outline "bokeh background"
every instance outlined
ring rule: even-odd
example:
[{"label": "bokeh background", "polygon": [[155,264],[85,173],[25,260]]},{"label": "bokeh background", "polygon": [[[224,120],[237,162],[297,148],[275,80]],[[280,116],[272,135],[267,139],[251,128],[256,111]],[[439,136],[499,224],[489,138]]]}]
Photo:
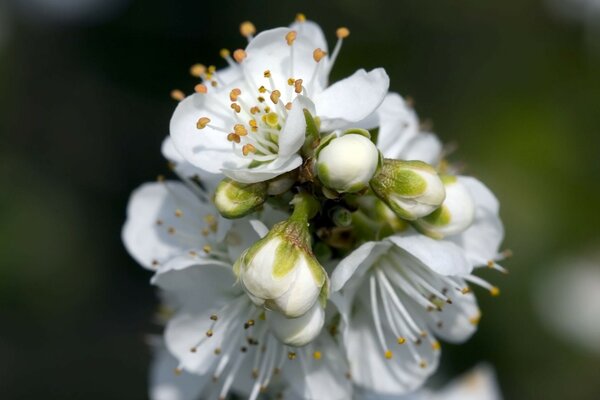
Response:
[{"label": "bokeh background", "polygon": [[478,290],[483,316],[478,334],[464,346],[445,345],[440,382],[484,360],[494,364],[506,399],[600,399],[600,354],[570,341],[544,324],[535,306],[537,284],[560,260],[595,251],[600,243],[600,16],[598,0],[555,0],[361,1],[355,0],[210,2],[189,0],[0,0],[0,391],[2,399],[60,398],[65,399],[145,399],[150,354],[145,342],[147,334],[160,332],[152,320],[157,301],[148,276],[126,253],[119,238],[129,192],[167,169],[159,151],[175,102],[168,97],[174,87],[191,93],[194,82],[187,69],[195,62],[224,64],[217,54],[221,47],[238,48],[246,42],[238,33],[239,22],[250,19],[260,30],[290,23],[298,11],[322,24],[333,45],[335,28],[344,24],[352,30],[333,73],[334,80],[352,73],[356,68],[384,66],[391,77],[391,89],[413,98],[419,115],[430,122],[444,141],[458,145],[451,160],[463,162],[467,172],[484,180],[498,195],[507,232],[505,245],[515,256],[503,264],[511,270],[508,276],[486,270],[480,274],[501,287],[502,295],[495,299]]}]

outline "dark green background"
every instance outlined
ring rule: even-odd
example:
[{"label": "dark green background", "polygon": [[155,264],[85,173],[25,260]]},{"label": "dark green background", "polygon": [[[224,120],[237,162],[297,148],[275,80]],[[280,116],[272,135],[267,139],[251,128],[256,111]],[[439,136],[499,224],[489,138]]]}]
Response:
[{"label": "dark green background", "polygon": [[134,0],[108,15],[97,13],[82,20],[58,18],[22,0],[0,6],[8,36],[0,50],[0,391],[2,399],[33,398],[145,399],[150,355],[143,338],[160,330],[151,322],[156,300],[148,275],[125,253],[119,237],[127,199],[133,188],[167,170],[159,149],[175,105],[168,95],[173,87],[191,91],[195,81],[186,72],[194,62],[223,64],[217,50],[244,46],[237,25],[250,18],[260,30],[290,23],[298,10],[320,23],[333,44],[335,28],[344,24],[352,30],[333,73],[335,80],[360,68],[384,66],[391,78],[391,89],[414,98],[420,117],[433,121],[434,128],[444,141],[459,145],[451,160],[465,162],[466,172],[481,178],[498,194],[507,231],[506,246],[516,255],[503,264],[512,271],[507,277],[485,270],[480,275],[502,287],[499,299],[477,291],[484,314],[478,334],[464,346],[444,346],[442,367],[450,377],[485,359],[495,365],[506,399],[600,399],[600,356],[570,346],[542,328],[531,304],[534,283],[556,259],[600,244],[598,206],[600,198],[600,48],[581,24],[564,22],[548,12],[543,2],[528,0],[502,1],[386,1],[330,0],[326,2],[262,1],[225,2]]}]

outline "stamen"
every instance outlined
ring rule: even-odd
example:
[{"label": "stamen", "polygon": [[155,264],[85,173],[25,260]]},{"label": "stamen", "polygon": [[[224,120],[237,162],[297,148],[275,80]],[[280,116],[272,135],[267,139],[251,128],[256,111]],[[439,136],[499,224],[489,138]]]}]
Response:
[{"label": "stamen", "polygon": [[256,32],[256,29],[253,23],[249,21],[245,21],[240,24],[240,32],[242,36],[248,38],[249,42],[251,40],[253,36]]},{"label": "stamen", "polygon": [[317,63],[321,61],[326,55],[327,53],[321,49],[320,48],[316,48],[313,52],[313,58]]},{"label": "stamen", "polygon": [[195,64],[190,67],[190,74],[195,77],[197,78],[201,78],[204,74],[206,71],[206,67],[202,64],[198,64]]},{"label": "stamen", "polygon": [[171,98],[177,101],[182,101],[185,97],[185,95],[181,90],[175,89],[176,90],[172,90],[170,94]]},{"label": "stamen", "polygon": [[201,117],[197,122],[196,126],[198,130],[199,129],[204,129],[210,122],[211,121],[210,118],[206,117]]},{"label": "stamen", "polygon": [[256,149],[254,145],[250,144],[247,144],[242,147],[242,152],[244,156],[247,156],[250,152],[255,153],[256,151]]},{"label": "stamen", "polygon": [[234,124],[234,133],[238,135],[239,136],[245,136],[248,134],[248,130],[246,129],[244,125],[240,124],[236,124],[235,126]]},{"label": "stamen", "polygon": [[295,31],[290,31],[285,35],[285,39],[288,45],[290,46],[293,44],[297,37],[297,32]]},{"label": "stamen", "polygon": [[207,93],[207,87],[203,84],[199,84],[195,85],[194,89],[196,93],[205,94]]},{"label": "stamen", "polygon": [[303,80],[301,79],[299,79],[294,82],[295,92],[295,93],[300,94],[302,91],[302,86]]},{"label": "stamen", "polygon": [[279,101],[281,94],[279,90],[273,90],[270,96],[271,101],[275,104],[277,104]]},{"label": "stamen", "polygon": [[322,357],[322,355],[320,351],[314,351],[313,354],[313,358],[316,360],[320,360]]},{"label": "stamen", "polygon": [[229,133],[227,136],[227,140],[231,142],[234,142],[239,144],[241,140],[239,136],[237,134],[233,133]]},{"label": "stamen", "polygon": [[488,282],[474,275],[468,275],[463,277],[465,280],[473,283],[483,288],[487,289],[493,297],[499,296],[500,292],[500,289],[492,285]]},{"label": "stamen", "polygon": [[233,52],[233,58],[234,58],[236,62],[240,63],[247,57],[247,53],[242,49],[238,49]]},{"label": "stamen", "polygon": [[301,13],[297,13],[299,14],[296,14],[295,21],[299,23],[302,23],[306,21],[306,17],[305,14]]},{"label": "stamen", "polygon": [[347,38],[350,34],[350,32],[348,28],[344,27],[341,27],[336,30],[336,35],[338,38],[339,39],[343,39]]},{"label": "stamen", "polygon": [[241,95],[241,91],[239,88],[235,88],[231,90],[230,95],[230,100],[233,102],[237,101],[239,96]]},{"label": "stamen", "polygon": [[231,107],[236,113],[240,113],[241,112],[241,108],[237,103],[233,103],[232,102]]},{"label": "stamen", "polygon": [[228,49],[224,48],[222,49],[221,49],[219,53],[222,58],[227,59],[230,55],[230,51]]}]

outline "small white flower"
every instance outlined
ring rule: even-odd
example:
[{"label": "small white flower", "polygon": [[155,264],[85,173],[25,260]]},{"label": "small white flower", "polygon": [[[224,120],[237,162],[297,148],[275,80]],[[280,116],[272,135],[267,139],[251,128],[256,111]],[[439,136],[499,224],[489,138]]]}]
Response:
[{"label": "small white flower", "polygon": [[320,181],[328,188],[341,193],[350,193],[357,192],[366,188],[377,169],[380,159],[379,152],[373,142],[367,137],[361,134],[351,133],[346,133],[340,137],[335,138],[328,143],[319,151],[316,166],[316,170]]},{"label": "small white flower", "polygon": [[347,29],[338,30],[338,43],[330,57],[321,29],[313,22],[303,21],[286,28],[278,28],[265,31],[252,38],[245,50],[236,50],[231,58],[227,51],[223,54],[231,66],[221,71],[200,68],[199,73],[204,82],[197,87],[197,92],[181,101],[171,120],[170,132],[176,149],[188,163],[211,173],[223,173],[239,182],[250,183],[268,180],[300,166],[302,161],[299,151],[304,143],[307,126],[304,110],[317,117],[322,131],[330,131],[358,126],[369,128],[374,127],[374,119],[367,121],[384,99],[390,81],[382,68],[367,72],[361,69],[351,76],[330,86],[327,83],[329,73],[340,50],[342,41],[349,33]]}]

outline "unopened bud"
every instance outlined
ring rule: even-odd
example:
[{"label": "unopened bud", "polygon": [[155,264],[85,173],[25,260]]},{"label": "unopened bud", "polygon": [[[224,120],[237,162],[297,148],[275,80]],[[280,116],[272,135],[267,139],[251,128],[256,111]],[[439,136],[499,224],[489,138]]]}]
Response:
[{"label": "unopened bud", "polygon": [[446,197],[442,205],[432,213],[420,219],[415,222],[416,226],[424,233],[432,237],[440,239],[447,236],[460,233],[467,229],[473,222],[475,215],[475,206],[474,201],[466,186],[453,176],[443,176],[442,179],[445,187]]},{"label": "unopened bud", "polygon": [[225,178],[218,185],[215,192],[215,204],[218,210],[223,217],[231,219],[243,217],[251,213],[264,203],[267,197],[267,184],[264,182],[260,182],[248,184],[236,182],[229,178]]},{"label": "unopened bud", "polygon": [[325,318],[325,312],[323,307],[317,301],[310,310],[303,315],[297,318],[287,318],[280,313],[274,312],[269,315],[270,328],[274,335],[282,342],[288,345],[297,347],[306,345],[317,337],[323,327]]},{"label": "unopened bud", "polygon": [[281,313],[287,318],[296,318],[306,313],[317,301],[322,293],[327,289],[328,281],[327,274],[312,252],[310,233],[308,229],[308,220],[316,214],[319,204],[307,194],[298,194],[292,202],[294,206],[294,212],[288,220],[276,224],[266,236],[257,242],[243,253],[234,265],[234,271],[251,300],[256,304]]},{"label": "unopened bud", "polygon": [[368,137],[368,132],[364,131],[366,135],[355,133],[349,133],[328,142],[324,147],[319,150],[317,158],[316,169],[319,179],[324,186],[341,193],[350,193],[357,192],[366,188],[378,168],[380,156],[376,147]]},{"label": "unopened bud", "polygon": [[415,220],[431,214],[443,203],[445,196],[444,186],[435,169],[428,164],[421,161],[406,161],[385,159],[381,168],[373,178],[370,183],[373,192],[401,218],[408,220]]}]

